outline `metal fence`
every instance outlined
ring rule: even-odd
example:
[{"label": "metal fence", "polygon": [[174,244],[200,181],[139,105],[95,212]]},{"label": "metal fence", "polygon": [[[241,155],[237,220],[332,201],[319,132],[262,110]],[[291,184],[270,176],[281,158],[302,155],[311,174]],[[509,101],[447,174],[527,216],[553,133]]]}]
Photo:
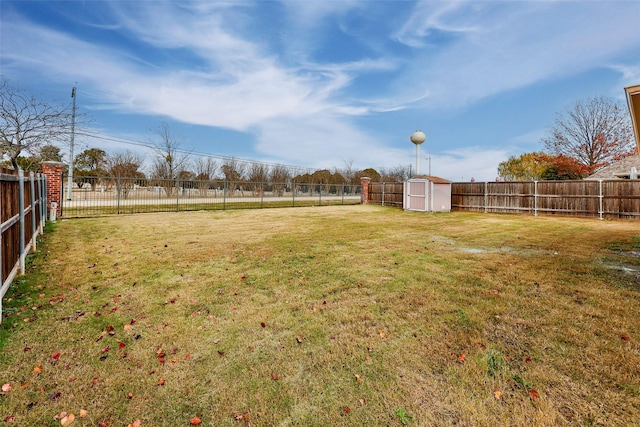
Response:
[{"label": "metal fence", "polygon": [[[361,204],[361,185],[286,182],[286,183],[231,181],[220,179],[205,181],[162,180],[114,177],[100,177],[79,187],[75,183],[71,195],[63,194],[61,215],[66,218],[138,213],[261,208]],[[62,188],[66,191],[68,182]]]},{"label": "metal fence", "polygon": [[0,322],[2,310],[2,300],[13,280],[18,273],[24,274],[26,254],[36,249],[36,237],[42,233],[46,217],[46,176],[38,174],[37,176],[32,173],[26,178],[21,170],[16,174],[0,171],[0,287]]}]

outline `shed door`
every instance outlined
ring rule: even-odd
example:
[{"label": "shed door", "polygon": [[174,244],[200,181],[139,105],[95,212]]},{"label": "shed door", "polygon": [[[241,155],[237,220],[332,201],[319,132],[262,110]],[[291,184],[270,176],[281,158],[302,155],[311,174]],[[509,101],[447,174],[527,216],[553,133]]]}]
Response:
[{"label": "shed door", "polygon": [[427,211],[427,181],[413,181],[409,180],[407,184],[407,209],[410,210]]}]

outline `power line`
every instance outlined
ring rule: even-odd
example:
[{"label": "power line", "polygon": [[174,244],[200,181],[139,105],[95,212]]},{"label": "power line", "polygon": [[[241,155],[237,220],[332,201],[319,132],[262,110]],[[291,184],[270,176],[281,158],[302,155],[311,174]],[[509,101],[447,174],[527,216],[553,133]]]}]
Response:
[{"label": "power line", "polygon": [[[314,168],[291,165],[273,162],[268,162],[242,158],[235,156],[228,156],[194,151],[180,148],[176,148],[176,151],[185,154],[192,154],[204,157],[208,157],[223,160],[223,161],[234,160],[247,163],[258,164],[269,166],[277,166],[295,170],[303,170],[310,171],[314,169]],[[75,133],[79,135],[101,140],[116,142],[128,145],[132,145],[139,146],[154,150],[158,150],[158,147],[151,143],[137,140],[119,138],[102,134],[85,129],[81,129]]]}]

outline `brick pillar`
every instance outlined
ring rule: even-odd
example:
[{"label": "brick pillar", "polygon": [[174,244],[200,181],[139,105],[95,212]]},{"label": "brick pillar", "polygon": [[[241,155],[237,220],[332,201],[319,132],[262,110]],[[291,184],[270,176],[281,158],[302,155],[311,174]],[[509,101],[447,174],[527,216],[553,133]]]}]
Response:
[{"label": "brick pillar", "polygon": [[371,181],[371,178],[365,177],[361,177],[361,184],[362,190],[361,203],[364,204],[368,204],[369,200],[369,185]]},{"label": "brick pillar", "polygon": [[53,202],[57,203],[57,211],[56,216],[61,216],[61,210],[63,179],[63,174],[64,164],[59,162],[48,161],[41,164],[42,172],[47,178],[47,202],[48,200],[47,212],[50,212],[51,204]]}]

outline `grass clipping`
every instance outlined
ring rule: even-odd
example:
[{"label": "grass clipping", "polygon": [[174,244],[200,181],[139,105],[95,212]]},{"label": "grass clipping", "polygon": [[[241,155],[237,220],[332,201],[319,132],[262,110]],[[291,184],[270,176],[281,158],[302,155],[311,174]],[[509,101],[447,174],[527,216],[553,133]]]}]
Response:
[{"label": "grass clipping", "polygon": [[83,219],[59,222],[31,263],[30,271],[5,296],[0,359],[0,420],[19,425],[213,425],[522,425],[624,425],[640,419],[640,338],[638,257],[640,238],[636,223],[559,218],[458,213],[430,215],[369,206],[206,212]]}]

